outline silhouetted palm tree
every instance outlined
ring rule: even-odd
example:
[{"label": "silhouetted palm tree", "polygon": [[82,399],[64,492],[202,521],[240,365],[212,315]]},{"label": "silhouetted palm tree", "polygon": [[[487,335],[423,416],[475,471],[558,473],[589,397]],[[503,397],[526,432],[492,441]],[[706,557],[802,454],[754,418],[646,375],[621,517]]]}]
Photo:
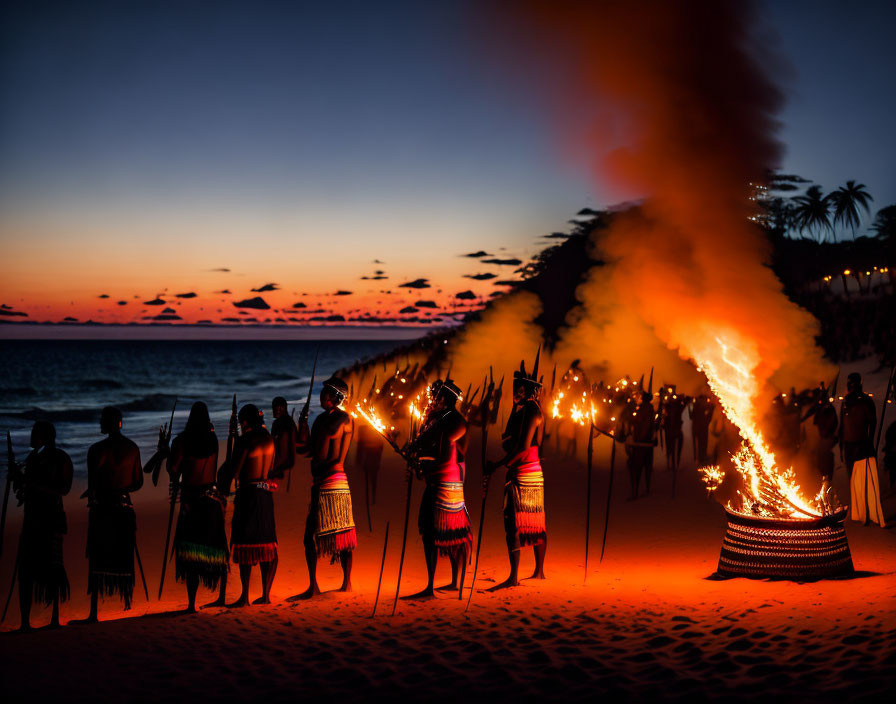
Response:
[{"label": "silhouetted palm tree", "polygon": [[853,180],[848,180],[845,186],[841,186],[827,197],[833,206],[833,224],[842,224],[851,229],[854,237],[856,229],[861,222],[859,211],[860,206],[870,215],[869,203],[873,199],[866,189],[865,184],[858,184]]},{"label": "silhouetted palm tree", "polygon": [[806,193],[793,199],[796,206],[794,210],[794,222],[801,233],[805,231],[819,231],[818,241],[823,242],[829,233],[833,239],[832,222],[830,212],[831,203],[830,196],[822,196],[821,187],[816,184],[807,189]]}]

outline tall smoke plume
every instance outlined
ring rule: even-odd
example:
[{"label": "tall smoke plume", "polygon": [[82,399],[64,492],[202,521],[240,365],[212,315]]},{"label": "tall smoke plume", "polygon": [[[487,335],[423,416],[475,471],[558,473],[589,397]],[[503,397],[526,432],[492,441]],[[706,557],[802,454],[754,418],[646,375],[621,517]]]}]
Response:
[{"label": "tall smoke plume", "polygon": [[[774,389],[810,386],[837,373],[813,342],[819,326],[811,315],[788,300],[768,264],[770,253],[763,232],[748,219],[753,212],[750,184],[760,182],[783,154],[775,133],[782,95],[766,69],[775,65],[773,51],[757,45],[758,31],[752,5],[743,1],[700,0],[672,3],[659,0],[564,2],[530,1],[502,6],[494,30],[515,36],[510,62],[519,75],[536,76],[546,110],[554,110],[562,155],[587,155],[596,182],[639,204],[615,215],[609,228],[596,230],[591,243],[596,262],[577,292],[579,304],[570,310],[560,340],[541,369],[556,361],[560,373],[575,358],[594,376],[612,382],[627,373],[635,377],[656,366],[656,379],[695,391],[704,381],[696,367],[720,355],[720,337],[749,366],[757,384],[750,391],[755,405]],[[478,384],[492,363],[498,373],[509,373],[522,355],[530,361],[542,335],[535,321],[541,309],[536,295],[518,291],[495,304],[478,322],[471,323],[447,348],[458,382]]]},{"label": "tall smoke plume", "polygon": [[749,189],[777,164],[783,150],[775,135],[782,95],[763,67],[774,64],[773,52],[757,46],[757,26],[749,3],[701,0],[678,3],[644,0],[637,2],[529,2],[524,4],[519,59],[530,66],[534,55],[547,58],[536,68],[555,88],[548,101],[554,106],[566,153],[588,153],[600,184],[639,198],[641,207],[618,214],[609,228],[594,234],[595,256],[608,264],[593,267],[577,294],[581,305],[570,312],[566,329],[553,355],[562,365],[575,357],[613,376],[641,372],[656,364],[658,377],[693,383],[698,378],[692,368],[663,350],[674,350],[681,360],[698,360],[719,335],[748,355],[761,388],[811,385],[833,375],[814,343],[818,321],[787,299],[767,262],[770,254],[763,233],[748,218],[754,212]]}]

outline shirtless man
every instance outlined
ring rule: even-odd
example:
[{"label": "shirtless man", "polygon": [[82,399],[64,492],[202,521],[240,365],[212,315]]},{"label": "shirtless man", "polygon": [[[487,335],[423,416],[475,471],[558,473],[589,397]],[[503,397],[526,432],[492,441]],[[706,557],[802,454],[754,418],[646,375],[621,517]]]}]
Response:
[{"label": "shirtless man", "polygon": [[168,459],[168,472],[172,485],[180,487],[181,506],[174,539],[175,573],[177,581],[185,582],[188,595],[187,613],[194,613],[196,596],[200,581],[208,588],[214,590],[220,586],[220,597],[214,605],[224,605],[229,558],[224,515],[226,500],[216,489],[218,441],[210,420],[206,403],[199,401],[193,404],[185,429],[173,441]]},{"label": "shirtless man", "polygon": [[425,479],[426,487],[421,503],[418,526],[423,541],[428,577],[427,588],[405,599],[434,599],[434,579],[439,555],[449,557],[452,569],[452,580],[450,584],[440,587],[439,591],[456,591],[463,586],[463,580],[459,578],[467,563],[473,547],[472,529],[464,498],[464,486],[465,470],[464,461],[467,438],[467,423],[456,407],[461,390],[450,380],[438,380],[430,387],[433,401],[417,438],[408,448],[408,455],[417,461],[418,475]]},{"label": "shirtless man", "polygon": [[24,516],[17,560],[18,564],[19,598],[21,619],[19,631],[31,631],[30,615],[33,598],[45,605],[52,605],[50,628],[59,628],[59,603],[68,599],[70,591],[69,583],[63,562],[62,542],[67,527],[62,498],[70,491],[73,477],[72,462],[68,455],[56,447],[56,428],[48,421],[36,421],[31,432],[31,451],[23,466],[9,467],[17,498],[24,503]]},{"label": "shirtless man", "polygon": [[289,600],[308,599],[320,594],[316,574],[318,557],[329,555],[332,563],[339,559],[343,572],[343,581],[339,591],[351,592],[352,551],[358,545],[352,511],[351,496],[344,465],[353,434],[353,420],[339,405],[348,397],[348,386],[341,378],[332,377],[324,382],[319,398],[323,411],[315,420],[310,431],[310,446],[312,481],[311,500],[304,536],[305,555],[309,573],[309,588]]},{"label": "shirtless man", "polygon": [[537,399],[541,384],[522,370],[514,373],[513,390],[513,408],[502,437],[506,454],[500,461],[487,463],[486,470],[488,477],[503,464],[507,466],[505,490],[504,524],[511,571],[507,580],[491,588],[491,591],[519,585],[518,571],[521,547],[533,546],[535,561],[535,569],[531,579],[544,579],[544,564],[547,540],[545,524],[544,493],[544,479],[539,455],[544,433],[544,418]]},{"label": "shirtless man", "polygon": [[275,444],[275,462],[271,477],[278,479],[284,478],[286,472],[292,471],[296,458],[297,430],[296,425],[287,412],[287,403],[285,398],[278,396],[272,400],[272,414],[274,419],[271,430],[271,435]]},{"label": "shirtless man", "polygon": [[117,408],[107,407],[102,410],[100,429],[107,437],[89,448],[87,457],[88,473],[88,505],[89,511],[87,549],[89,563],[88,592],[91,596],[90,612],[87,618],[79,622],[94,623],[98,621],[98,599],[100,595],[119,594],[126,610],[130,610],[135,582],[134,558],[136,543],[136,518],[129,493],[139,490],[143,484],[143,472],[138,446],[122,434],[122,414]]},{"label": "shirtless man", "polygon": [[273,493],[277,488],[277,483],[270,478],[275,459],[275,447],[273,439],[265,427],[263,415],[256,406],[249,404],[239,410],[238,418],[242,434],[237,440],[234,448],[232,466],[222,465],[218,488],[226,494],[230,492],[231,482],[235,480],[237,484],[235,495],[231,534],[232,560],[240,566],[241,596],[227,607],[243,607],[249,604],[249,584],[253,565],[260,564],[263,594],[253,604],[269,604],[271,587],[278,566],[278,544],[275,525]]}]

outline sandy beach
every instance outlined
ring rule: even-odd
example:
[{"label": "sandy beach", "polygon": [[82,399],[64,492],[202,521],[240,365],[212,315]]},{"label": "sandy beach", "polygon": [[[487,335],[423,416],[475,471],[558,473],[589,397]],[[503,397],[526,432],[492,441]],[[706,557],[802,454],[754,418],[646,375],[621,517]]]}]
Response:
[{"label": "sandy beach", "polygon": [[[135,496],[139,543],[151,595],[147,604],[138,581],[134,608],[127,613],[111,598],[100,605],[100,624],[0,636],[8,699],[145,700],[168,696],[237,699],[265,696],[275,701],[325,695],[372,701],[395,693],[435,700],[516,698],[582,700],[612,692],[635,699],[746,700],[767,694],[813,701],[877,699],[894,686],[896,669],[896,541],[892,531],[846,522],[857,575],[853,578],[799,584],[785,581],[713,580],[726,520],[720,504],[706,498],[687,448],[675,498],[659,452],[650,496],[628,503],[624,463],[618,459],[605,559],[598,563],[609,472],[607,440],[596,442],[589,575],[584,583],[585,464],[547,456],[548,580],[497,593],[481,591],[504,578],[508,570],[502,530],[500,482],[489,493],[479,578],[471,608],[447,594],[432,602],[401,602],[392,618],[405,501],[404,466],[386,452],[369,533],[361,475],[349,467],[359,539],[351,594],[335,593],[341,576],[338,566],[320,565],[321,598],[311,602],[289,603],[286,598],[307,588],[307,575],[301,543],[309,490],[307,464],[298,465],[289,494],[282,490],[276,497],[280,561],[271,605],[182,615],[187,595],[169,568],[162,600],[156,602],[167,512],[164,487],[147,487]],[[64,547],[73,600],[63,606],[63,622],[86,615],[86,511],[74,492],[65,500],[70,528]],[[415,482],[402,594],[411,594],[425,584],[425,568],[415,518],[423,488]],[[468,462],[467,501],[476,529],[480,504],[479,432],[473,435]],[[378,616],[370,619],[387,520],[392,526]],[[8,530],[0,581],[6,594],[18,528],[18,510]],[[19,626],[15,596],[4,629]],[[33,626],[46,624],[50,611],[34,609]],[[848,497],[842,468],[835,478],[840,498]],[[234,598],[240,585],[234,568],[227,595]],[[521,575],[532,569],[532,552],[523,554]],[[448,566],[441,566],[436,584],[448,581]],[[251,597],[261,593],[256,570]],[[213,597],[200,593],[200,604]]]}]

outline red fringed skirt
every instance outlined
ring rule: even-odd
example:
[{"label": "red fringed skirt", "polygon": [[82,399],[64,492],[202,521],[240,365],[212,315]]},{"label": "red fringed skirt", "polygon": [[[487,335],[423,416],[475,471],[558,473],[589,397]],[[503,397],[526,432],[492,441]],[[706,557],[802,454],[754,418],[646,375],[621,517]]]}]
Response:
[{"label": "red fringed skirt", "polygon": [[231,535],[232,556],[233,562],[242,565],[253,565],[263,562],[271,562],[278,557],[278,545],[274,514],[273,492],[254,484],[246,484],[240,486],[235,495]]},{"label": "red fringed skirt", "polygon": [[419,531],[425,542],[430,542],[435,545],[441,555],[456,558],[468,559],[473,549],[473,540],[471,522],[466,508],[462,482],[440,482],[427,486],[422,500],[418,523]]},{"label": "red fringed skirt", "polygon": [[505,488],[505,527],[508,532],[508,545],[513,537],[513,549],[541,544],[546,541],[546,527],[544,501],[544,479],[537,447],[532,447],[520,463],[509,475]]}]

